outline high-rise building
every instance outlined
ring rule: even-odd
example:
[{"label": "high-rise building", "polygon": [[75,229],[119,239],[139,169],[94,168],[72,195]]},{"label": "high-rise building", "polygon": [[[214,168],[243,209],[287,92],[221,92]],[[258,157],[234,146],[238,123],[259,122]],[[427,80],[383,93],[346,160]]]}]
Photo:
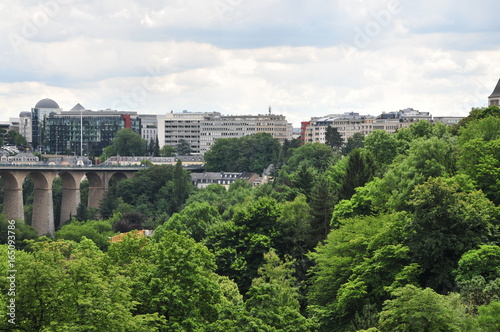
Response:
[{"label": "high-rise building", "polygon": [[45,147],[44,143],[46,140],[46,121],[51,113],[57,114],[61,113],[62,109],[53,99],[46,98],[39,101],[31,111],[31,126],[32,124],[31,140],[29,141],[32,145],[37,151],[43,151]]}]

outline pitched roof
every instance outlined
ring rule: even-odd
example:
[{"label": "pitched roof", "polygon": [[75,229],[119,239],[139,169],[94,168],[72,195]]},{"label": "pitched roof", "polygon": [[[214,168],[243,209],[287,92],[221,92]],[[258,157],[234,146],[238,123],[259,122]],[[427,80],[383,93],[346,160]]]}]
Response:
[{"label": "pitched roof", "polygon": [[493,92],[488,98],[499,97],[500,97],[500,78]]},{"label": "pitched roof", "polygon": [[80,103],[78,103],[69,111],[75,111],[86,110]]}]

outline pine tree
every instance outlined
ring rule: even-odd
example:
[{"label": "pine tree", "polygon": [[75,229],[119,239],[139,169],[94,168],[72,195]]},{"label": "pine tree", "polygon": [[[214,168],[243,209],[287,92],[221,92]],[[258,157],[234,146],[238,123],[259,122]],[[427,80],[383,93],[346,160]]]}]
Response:
[{"label": "pine tree", "polygon": [[342,137],[338,131],[336,127],[332,127],[329,124],[326,130],[325,137],[326,144],[332,148],[334,150],[338,150],[342,147],[343,143]]},{"label": "pine tree", "polygon": [[159,157],[160,155],[160,153],[159,140],[157,135],[155,142],[153,153],[154,158],[155,157]]}]

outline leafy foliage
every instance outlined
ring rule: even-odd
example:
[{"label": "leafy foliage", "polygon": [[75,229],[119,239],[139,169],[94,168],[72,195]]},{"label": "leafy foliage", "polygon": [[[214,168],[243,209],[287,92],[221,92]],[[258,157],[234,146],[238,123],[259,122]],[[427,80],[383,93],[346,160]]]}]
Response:
[{"label": "leafy foliage", "polygon": [[278,155],[281,148],[277,139],[273,138],[271,134],[267,133],[259,133],[254,135],[249,135],[238,138],[222,139],[218,139],[210,149],[204,155],[205,163],[205,170],[210,171],[243,172],[251,172],[260,174],[271,164],[277,162]]}]

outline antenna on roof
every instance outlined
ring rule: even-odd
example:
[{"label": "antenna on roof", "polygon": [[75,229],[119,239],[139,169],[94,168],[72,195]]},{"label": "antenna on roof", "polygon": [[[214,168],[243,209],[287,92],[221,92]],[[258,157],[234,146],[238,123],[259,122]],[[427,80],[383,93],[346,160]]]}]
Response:
[{"label": "antenna on roof", "polygon": [[272,113],[271,106],[270,104],[269,106],[269,114],[271,114]]}]

